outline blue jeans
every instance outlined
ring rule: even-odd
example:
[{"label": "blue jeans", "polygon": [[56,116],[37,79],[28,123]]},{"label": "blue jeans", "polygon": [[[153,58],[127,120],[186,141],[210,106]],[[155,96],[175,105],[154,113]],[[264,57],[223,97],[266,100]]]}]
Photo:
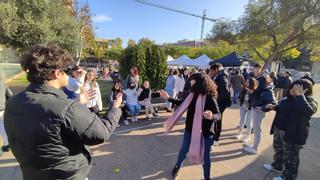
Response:
[{"label": "blue jeans", "polygon": [[239,97],[240,91],[236,90],[234,90],[233,95],[233,102],[236,103],[237,103],[237,98]]},{"label": "blue jeans", "polygon": [[[212,135],[208,137],[204,137],[204,143],[205,147],[204,152],[204,165],[203,163],[204,177],[205,179],[209,179],[210,177],[210,172],[211,164],[210,153],[211,147],[213,144],[214,140],[214,136]],[[176,167],[180,168],[189,150],[191,139],[191,133],[187,131],[184,132],[183,143],[181,149],[179,153],[178,159],[176,165]]]},{"label": "blue jeans", "polygon": [[141,106],[138,104],[134,105],[130,104],[127,104],[127,107],[131,116],[137,116],[139,113],[141,109]]}]

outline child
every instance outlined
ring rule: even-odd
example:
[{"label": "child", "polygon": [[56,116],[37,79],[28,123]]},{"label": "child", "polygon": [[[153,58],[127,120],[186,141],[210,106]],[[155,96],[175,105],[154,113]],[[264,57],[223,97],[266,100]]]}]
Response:
[{"label": "child", "polygon": [[129,88],[125,90],[126,98],[126,105],[128,109],[131,116],[131,121],[134,122],[138,121],[137,117],[136,117],[139,113],[141,109],[141,107],[138,103],[138,97],[139,93],[136,89],[136,85],[135,82],[130,82],[129,84]]},{"label": "child", "polygon": [[298,177],[299,157],[299,153],[300,151],[306,143],[310,126],[310,121],[311,117],[317,110],[317,102],[313,99],[312,94],[312,83],[308,80],[302,79],[304,80],[298,80],[292,83],[289,88],[288,92],[288,96],[283,99],[278,106],[272,105],[267,105],[267,107],[276,111],[276,113],[271,129],[271,134],[273,134],[273,146],[275,153],[273,157],[274,160],[272,164],[265,164],[264,167],[269,170],[282,171],[281,177],[274,178],[274,180],[278,180],[287,179],[293,180]]},{"label": "child", "polygon": [[253,78],[249,78],[248,80],[247,78],[246,84],[242,91],[241,91],[239,96],[240,104],[240,121],[238,133],[236,137],[238,140],[242,139],[242,131],[244,127],[245,123],[247,125],[247,129],[246,134],[242,142],[249,143],[252,126],[251,104],[252,100],[252,95],[253,91],[257,88],[257,83],[255,79]]},{"label": "child", "polygon": [[[119,82],[115,82],[113,85],[109,98],[109,109],[111,109],[113,104],[113,102],[116,98],[118,93],[122,93],[123,94],[122,84]],[[122,111],[122,118],[124,121],[124,123],[127,127],[129,124],[129,123],[127,119],[127,115],[126,106],[125,107],[126,102],[125,100],[126,98],[124,93],[123,98],[123,100],[120,107]],[[118,126],[119,127],[120,127],[119,123]]]},{"label": "child", "polygon": [[146,113],[146,119],[151,120],[151,115],[150,117],[149,112],[151,112],[151,114],[155,114],[154,109],[151,103],[151,92],[150,85],[149,81],[145,81],[143,84],[140,94],[138,98],[139,102],[140,105],[145,107]]},{"label": "child", "polygon": [[100,90],[98,83],[96,81],[95,72],[92,70],[88,70],[88,71],[85,77],[84,88],[84,90],[88,92],[93,91],[95,91],[95,95],[96,94],[94,98],[88,101],[90,102],[87,103],[87,107],[93,112],[99,116],[99,111],[102,111],[102,102]]}]

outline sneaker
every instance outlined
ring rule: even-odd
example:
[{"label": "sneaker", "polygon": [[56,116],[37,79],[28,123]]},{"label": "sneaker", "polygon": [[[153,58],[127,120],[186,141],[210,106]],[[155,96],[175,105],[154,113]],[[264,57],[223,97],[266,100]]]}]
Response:
[{"label": "sneaker", "polygon": [[257,154],[257,150],[253,148],[249,147],[244,147],[244,149],[243,150],[249,153],[253,154]]},{"label": "sneaker", "polygon": [[253,148],[253,144],[247,143],[245,143],[244,146],[246,147]]},{"label": "sneaker", "polygon": [[136,117],[134,117],[136,123],[138,120],[138,118]]},{"label": "sneaker", "polygon": [[214,141],[214,146],[219,146],[219,141]]},{"label": "sneaker", "polygon": [[129,125],[129,121],[128,120],[124,120],[124,123],[127,127]]},{"label": "sneaker", "polygon": [[135,120],[136,122],[135,117],[131,117],[131,122],[135,122]]},{"label": "sneaker", "polygon": [[236,139],[241,140],[242,138],[242,134],[239,134],[235,136]]},{"label": "sneaker", "polygon": [[285,180],[283,178],[279,176],[280,177],[274,177],[273,180]]},{"label": "sneaker", "polygon": [[175,166],[172,171],[171,174],[173,179],[175,179],[177,177],[179,170],[179,168]]},{"label": "sneaker", "polygon": [[121,127],[119,123],[116,125],[116,129],[117,128]]},{"label": "sneaker", "polygon": [[5,145],[7,146],[2,146],[2,148],[1,148],[3,152],[9,152],[10,150],[10,149],[9,145]]},{"label": "sneaker", "polygon": [[249,144],[250,138],[250,136],[245,136],[244,140],[243,138],[242,141],[243,142],[246,144]]},{"label": "sneaker", "polygon": [[270,164],[264,164],[263,167],[269,171],[274,171],[280,173],[281,173],[281,170],[280,170],[273,168],[274,167]]},{"label": "sneaker", "polygon": [[153,113],[154,118],[155,117],[159,117],[159,114],[157,113]]}]

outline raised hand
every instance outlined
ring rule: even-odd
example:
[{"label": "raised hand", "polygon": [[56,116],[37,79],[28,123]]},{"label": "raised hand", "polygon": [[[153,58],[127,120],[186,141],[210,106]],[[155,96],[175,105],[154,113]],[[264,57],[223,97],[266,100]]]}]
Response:
[{"label": "raised hand", "polygon": [[79,96],[79,103],[83,104],[87,104],[88,102],[96,97],[96,91],[93,89],[92,89],[88,91],[82,91]]},{"label": "raised hand", "polygon": [[122,93],[118,93],[116,96],[116,98],[113,102],[113,107],[118,108],[121,106],[123,95]]},{"label": "raised hand", "polygon": [[207,110],[204,112],[203,113],[204,118],[211,120],[213,120],[213,113],[209,110]]},{"label": "raised hand", "polygon": [[303,86],[299,84],[295,84],[297,85],[294,85],[293,90],[294,90],[296,95],[299,96],[304,95],[307,90],[308,89],[303,89]]}]

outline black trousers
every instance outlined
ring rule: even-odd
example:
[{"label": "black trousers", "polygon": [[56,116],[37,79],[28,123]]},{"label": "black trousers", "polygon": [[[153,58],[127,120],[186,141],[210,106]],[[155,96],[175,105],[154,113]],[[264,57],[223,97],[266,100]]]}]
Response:
[{"label": "black trousers", "polygon": [[220,135],[221,135],[222,127],[222,122],[223,112],[224,112],[226,108],[224,107],[222,108],[220,108],[221,118],[221,120],[220,121],[216,121],[215,127],[214,132],[215,130],[215,137],[214,135],[215,141],[219,141]]}]

